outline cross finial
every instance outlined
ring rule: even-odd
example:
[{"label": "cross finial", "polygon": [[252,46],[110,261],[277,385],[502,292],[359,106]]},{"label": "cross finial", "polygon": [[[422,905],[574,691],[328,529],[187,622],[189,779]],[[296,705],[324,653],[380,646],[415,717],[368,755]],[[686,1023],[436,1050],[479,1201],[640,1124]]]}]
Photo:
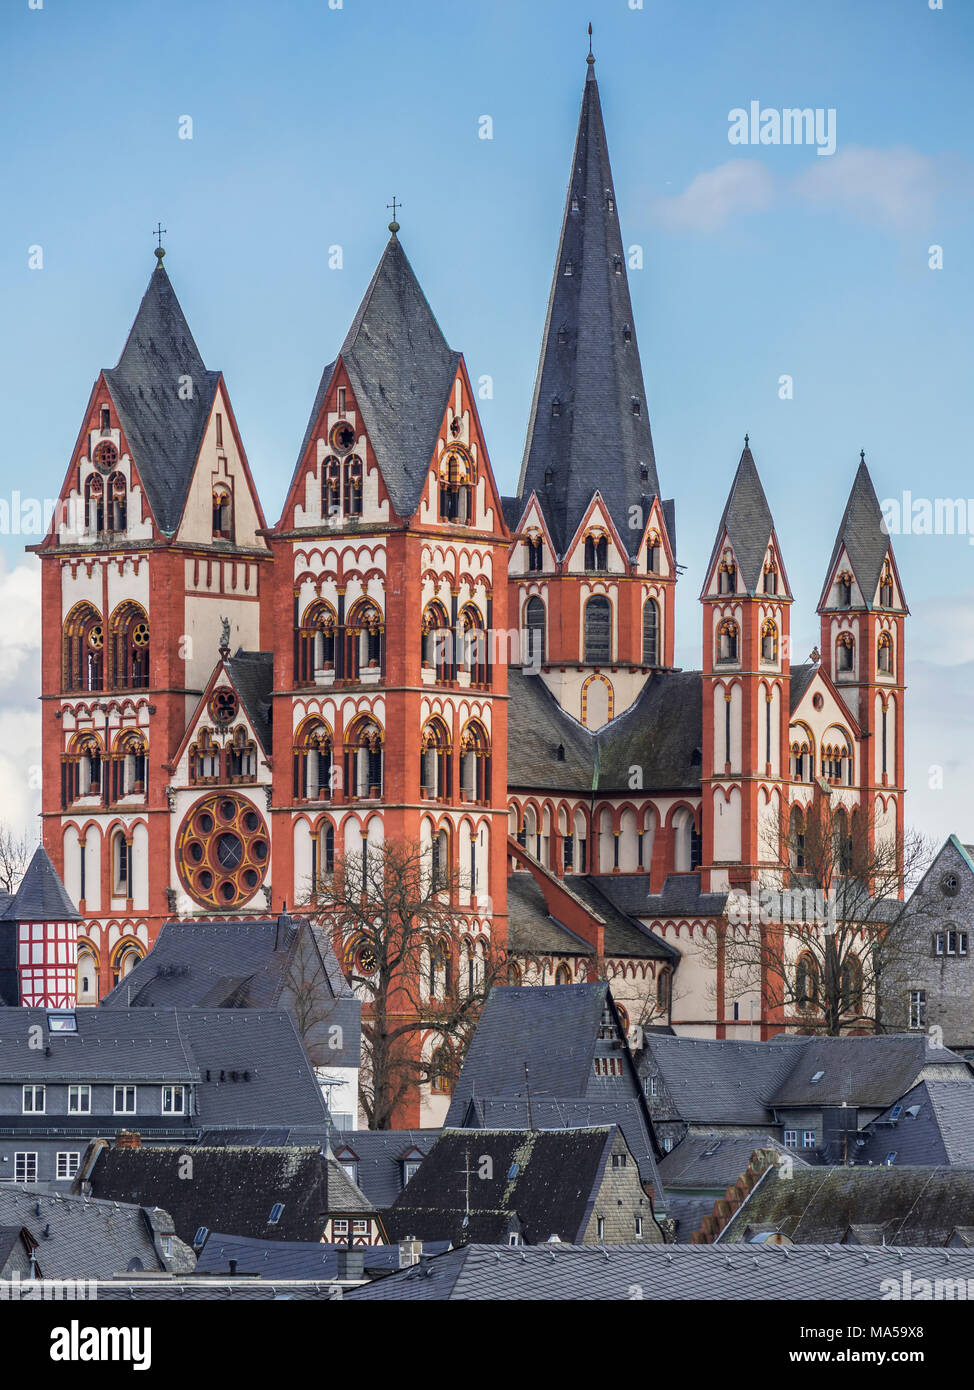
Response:
[{"label": "cross finial", "polygon": [[588,27],[589,48],[589,52],[586,60],[589,65],[594,64],[594,56],[592,50],[592,37],[593,31],[591,22],[589,22]]},{"label": "cross finial", "polygon": [[398,203],[394,195],[392,202],[387,205],[387,209],[391,209],[393,214],[392,219],[388,225],[390,231],[394,237],[400,228],[400,226],[396,218],[397,209],[402,207],[401,203]]},{"label": "cross finial", "polygon": [[745,435],[745,448],[749,447],[749,435],[747,432]]},{"label": "cross finial", "polygon": [[861,464],[865,464],[865,458],[864,449],[861,449],[860,454],[860,460]]},{"label": "cross finial", "polygon": [[157,247],[154,253],[160,267],[166,253],[162,245],[162,237],[168,229],[162,228],[160,220],[153,232],[157,239]]}]

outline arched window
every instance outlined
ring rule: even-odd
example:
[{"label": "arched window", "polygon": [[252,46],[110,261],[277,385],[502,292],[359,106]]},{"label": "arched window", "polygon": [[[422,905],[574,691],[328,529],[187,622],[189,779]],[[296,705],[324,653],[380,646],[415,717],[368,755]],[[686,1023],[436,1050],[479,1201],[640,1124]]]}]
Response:
[{"label": "arched window", "polygon": [[430,845],[430,886],[433,891],[445,891],[449,889],[451,872],[450,839],[447,829],[443,827],[433,833]]},{"label": "arched window", "polygon": [[366,715],[356,719],[345,735],[345,783],[350,796],[362,798],[381,796],[382,788],[383,754],[382,746],[383,742],[382,730],[374,719]]},{"label": "arched window", "polygon": [[804,726],[800,726],[797,731],[793,731],[793,737],[790,748],[790,772],[793,780],[804,782],[810,782],[813,776],[814,766],[814,756],[811,736]]},{"label": "arched window", "polygon": [[523,664],[536,670],[544,664],[546,655],[546,610],[544,602],[540,597],[533,595],[527,601],[524,611],[525,646]]},{"label": "arched window", "polygon": [[330,455],[323,460],[322,483],[322,512],[325,517],[340,515],[341,510],[341,467],[337,457]]},{"label": "arched window", "polygon": [[64,624],[62,644],[62,671],[63,687],[66,692],[97,691],[103,689],[104,667],[104,630],[100,614],[90,603],[80,603],[71,610]]},{"label": "arched window", "polygon": [[543,568],[543,541],[540,536],[530,538],[525,542],[526,550],[527,568],[529,572],[540,572]]},{"label": "arched window", "polygon": [[482,615],[475,604],[467,603],[461,610],[458,620],[461,637],[461,662],[463,667],[469,671],[471,683],[477,685],[488,684],[490,679],[487,633]]},{"label": "arched window", "polygon": [[79,943],[77,974],[77,1005],[82,1006],[92,1006],[98,1003],[98,985],[99,971],[97,955],[93,947],[88,942]]},{"label": "arched window", "polygon": [[490,742],[484,725],[478,720],[471,720],[465,725],[460,738],[461,772],[461,796],[463,801],[483,803],[490,801]]},{"label": "arched window", "polygon": [[127,976],[138,962],[143,959],[145,953],[140,943],[129,939],[121,944],[116,953],[112,970],[113,984],[116,985]]},{"label": "arched window", "polygon": [[296,684],[309,684],[329,672],[334,673],[337,620],[334,609],[324,600],[319,599],[310,604],[303,615],[298,633]]},{"label": "arched window", "polygon": [[720,663],[735,662],[739,659],[739,630],[736,622],[730,618],[720,621],[717,630],[717,642],[716,661]]},{"label": "arched window", "polygon": [[659,606],[655,598],[650,598],[645,601],[643,612],[643,620],[642,657],[643,665],[654,667],[659,665]]},{"label": "arched window", "polygon": [[838,672],[852,672],[855,667],[855,640],[852,634],[848,632],[841,632],[836,640],[836,668]]},{"label": "arched window", "polygon": [[699,864],[698,850],[698,838],[695,834],[695,827],[692,813],[687,807],[681,807],[674,814],[672,822],[674,859],[674,872],[689,872]]},{"label": "arched window", "polygon": [[428,992],[430,1000],[443,1000],[452,988],[452,965],[450,944],[443,940],[433,940],[428,945],[428,973],[427,984]]},{"label": "arched window", "polygon": [[332,780],[332,756],[333,744],[331,731],[323,719],[312,716],[300,725],[295,738],[293,749],[293,794],[297,800],[319,801],[329,799],[331,795]]},{"label": "arched window", "polygon": [[776,624],[770,617],[763,621],[761,628],[761,660],[768,663],[773,663],[777,662],[778,646],[778,633]]},{"label": "arched window", "polygon": [[659,573],[661,547],[659,533],[655,530],[648,533],[646,544],[646,568],[649,573]]},{"label": "arched window", "polygon": [[84,489],[85,503],[85,517],[86,529],[96,537],[102,535],[105,529],[105,481],[100,475],[92,473],[86,480]]},{"label": "arched window", "polygon": [[133,882],[132,841],[128,840],[124,831],[118,829],[112,836],[110,844],[112,896],[129,898],[133,896],[132,886]]},{"label": "arched window", "polygon": [[127,487],[124,475],[117,470],[109,478],[106,491],[106,498],[108,522],[108,530],[115,532],[124,532],[127,527]]},{"label": "arched window", "polygon": [[135,730],[124,730],[116,740],[112,771],[112,801],[125,796],[144,795],[146,788],[146,742],[142,733]]},{"label": "arched window", "polygon": [[587,599],[584,612],[584,659],[585,663],[602,664],[610,663],[611,658],[611,639],[612,611],[610,601],[605,596],[597,595]]},{"label": "arched window", "polygon": [[821,748],[821,775],[833,784],[852,785],[853,768],[851,746],[848,736],[841,730],[833,726],[825,734]]},{"label": "arched window", "polygon": [[523,983],[523,976],[522,971],[519,965],[516,961],[512,960],[508,962],[506,976],[508,986],[515,987],[520,987]]},{"label": "arched window", "polygon": [[571,971],[568,965],[564,963],[560,963],[556,969],[554,983],[558,986],[570,985],[572,981]]},{"label": "arched window", "polygon": [[202,726],[198,732],[196,741],[189,747],[189,780],[194,785],[220,782],[222,773],[222,757],[220,748],[214,742],[212,730]]},{"label": "arched window", "polygon": [[722,594],[736,594],[737,582],[737,568],[731,552],[727,552],[723,557],[718,570],[718,592]]},{"label": "arched window", "polygon": [[893,641],[890,633],[885,631],[880,634],[878,641],[877,654],[878,670],[882,673],[890,675],[893,671]]},{"label": "arched window", "polygon": [[601,532],[592,532],[585,536],[584,556],[585,570],[603,572],[607,570],[607,537]]},{"label": "arched window", "polygon": [[656,988],[657,1004],[658,1010],[665,1011],[669,1009],[671,988],[671,971],[664,967],[660,971],[657,977]]},{"label": "arched window", "polygon": [[796,966],[795,989],[795,998],[799,1007],[812,1007],[818,1005],[820,993],[820,972],[818,963],[812,954],[806,951],[799,956]]},{"label": "arched window", "polygon": [[231,493],[228,487],[222,483],[214,486],[212,490],[212,539],[221,539],[229,541],[233,539],[233,517]]},{"label": "arched window", "polygon": [[794,872],[799,873],[805,871],[805,823],[803,809],[796,804],[791,810],[789,822],[789,854],[790,866]]},{"label": "arched window", "polygon": [[375,603],[366,599],[354,605],[347,616],[345,625],[346,647],[345,676],[350,680],[359,679],[363,670],[381,670],[383,650],[382,639],[384,628],[382,615]]},{"label": "arched window", "polygon": [[355,455],[350,455],[345,459],[343,471],[344,491],[344,502],[343,509],[346,516],[353,517],[362,515],[363,499],[363,468],[361,459]]},{"label": "arched window", "polygon": [[886,608],[891,608],[893,604],[893,581],[891,568],[889,560],[885,560],[881,579],[880,590],[880,606]]},{"label": "arched window", "polygon": [[441,459],[439,466],[439,520],[468,525],[472,519],[474,472],[472,462],[466,454],[452,447]]},{"label": "arched window", "polygon": [[861,961],[857,954],[849,952],[843,961],[840,970],[841,1005],[844,1011],[861,1012],[863,997],[863,973]]},{"label": "arched window", "polygon": [[449,800],[452,795],[452,763],[451,744],[449,732],[443,720],[435,716],[426,720],[421,733],[421,795],[428,799]]},{"label": "arched window", "polygon": [[256,744],[248,736],[246,728],[241,724],[234,728],[231,740],[227,748],[228,778],[229,782],[252,782],[256,780],[257,772],[257,755]]},{"label": "arched window", "polygon": [[113,689],[132,689],[148,687],[150,671],[150,631],[147,616],[143,608],[133,601],[125,601],[115,610],[110,621],[110,667],[109,678]]},{"label": "arched window", "polygon": [[76,735],[62,766],[62,801],[65,807],[81,797],[100,795],[102,790],[102,749],[97,737],[93,734]]},{"label": "arched window", "polygon": [[323,819],[311,834],[311,892],[313,901],[327,888],[324,879],[334,874],[335,829],[330,821]]},{"label": "arched window", "polygon": [[851,607],[853,577],[850,571],[842,571],[836,577],[837,598],[839,607]]},{"label": "arched window", "polygon": [[765,564],[763,577],[764,581],[764,593],[771,595],[776,595],[778,591],[778,574],[777,567],[773,559],[769,559]]},{"label": "arched window", "polygon": [[449,679],[452,666],[450,631],[450,620],[442,603],[437,600],[432,600],[425,607],[422,618],[421,631],[422,665],[440,671],[444,679]]},{"label": "arched window", "polygon": [[834,851],[836,868],[839,874],[846,874],[852,872],[853,862],[853,839],[849,829],[849,821],[847,813],[844,807],[840,807],[836,813],[833,826],[834,840]]},{"label": "arched window", "polygon": [[431,1091],[435,1094],[449,1095],[452,1091],[454,1082],[454,1063],[449,1049],[445,1047],[439,1047],[433,1052],[430,1062],[429,1070]]}]

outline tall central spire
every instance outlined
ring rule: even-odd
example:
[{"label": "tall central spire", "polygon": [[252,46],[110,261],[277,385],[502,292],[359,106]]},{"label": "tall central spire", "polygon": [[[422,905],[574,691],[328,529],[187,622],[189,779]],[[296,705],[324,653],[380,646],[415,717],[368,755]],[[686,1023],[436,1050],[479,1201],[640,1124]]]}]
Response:
[{"label": "tall central spire", "polygon": [[622,536],[634,554],[641,533],[632,527],[630,508],[640,506],[644,516],[659,487],[627,277],[626,265],[593,59],[590,53],[563,223],[548,308],[518,493],[523,500],[536,491],[559,550],[563,553],[596,490],[600,491]]}]

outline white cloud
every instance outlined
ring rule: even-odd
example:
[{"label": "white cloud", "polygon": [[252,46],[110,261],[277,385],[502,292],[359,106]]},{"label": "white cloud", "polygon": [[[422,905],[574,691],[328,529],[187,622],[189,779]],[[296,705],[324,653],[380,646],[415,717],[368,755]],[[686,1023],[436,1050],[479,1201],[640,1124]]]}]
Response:
[{"label": "white cloud", "polygon": [[930,222],[938,196],[947,189],[947,172],[942,161],[907,147],[884,149],[847,146],[829,158],[817,160],[791,183],[792,190],[800,197],[822,208],[837,208],[874,224],[900,230]]},{"label": "white cloud", "polygon": [[655,221],[672,231],[715,231],[723,227],[733,215],[766,210],[771,204],[775,195],[773,174],[757,160],[738,159],[729,161],[714,169],[697,175],[683,193],[654,200],[651,211]]},{"label": "white cloud", "polygon": [[[974,663],[974,591],[956,595],[935,596],[911,605],[911,619],[907,628],[907,635],[916,656],[931,667],[954,667],[966,663]],[[908,679],[913,680],[912,666],[908,655]]]},{"label": "white cloud", "polygon": [[41,630],[40,565],[34,558],[11,569],[0,568],[0,612],[4,615],[0,628],[0,821],[18,831],[29,826],[34,831],[40,802],[39,776],[40,756],[40,642]]}]

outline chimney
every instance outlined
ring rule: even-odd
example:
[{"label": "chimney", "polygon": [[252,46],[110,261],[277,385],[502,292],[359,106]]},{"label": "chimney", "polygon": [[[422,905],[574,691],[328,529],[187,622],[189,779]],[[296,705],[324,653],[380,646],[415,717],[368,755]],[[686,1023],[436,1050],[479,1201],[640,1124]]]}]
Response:
[{"label": "chimney", "polygon": [[345,1246],[337,1251],[337,1277],[341,1280],[358,1280],[364,1278],[364,1247]]},{"label": "chimney", "polygon": [[140,1132],[129,1130],[120,1130],[117,1134],[114,1147],[117,1149],[139,1149],[143,1146]]},{"label": "chimney", "polygon": [[419,1263],[422,1250],[422,1242],[413,1237],[407,1237],[399,1242],[399,1268],[404,1269]]}]

